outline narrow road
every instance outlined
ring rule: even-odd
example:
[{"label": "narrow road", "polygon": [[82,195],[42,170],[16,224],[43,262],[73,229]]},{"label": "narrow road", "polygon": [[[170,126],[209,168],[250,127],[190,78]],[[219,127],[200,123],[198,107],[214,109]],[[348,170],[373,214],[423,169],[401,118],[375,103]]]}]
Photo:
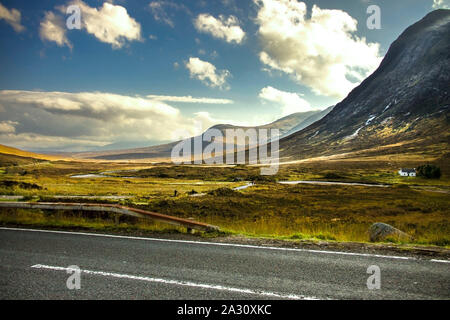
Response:
[{"label": "narrow road", "polygon": [[[354,299],[450,299],[450,265],[448,261],[422,260],[412,257],[385,256],[366,254],[277,248],[206,242],[145,238],[70,232],[0,228],[0,299]],[[81,267],[80,290],[69,290],[66,285],[68,277],[67,268],[74,265]],[[372,290],[367,289],[368,269],[373,264],[381,269],[381,289]]]}]

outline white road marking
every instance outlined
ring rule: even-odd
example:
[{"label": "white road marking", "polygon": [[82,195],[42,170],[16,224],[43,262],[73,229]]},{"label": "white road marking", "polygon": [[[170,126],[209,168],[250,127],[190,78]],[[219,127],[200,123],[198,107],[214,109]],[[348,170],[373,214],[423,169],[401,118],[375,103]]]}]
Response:
[{"label": "white road marking", "polygon": [[446,263],[450,263],[450,260],[444,260],[434,259],[429,260],[433,262]]},{"label": "white road marking", "polygon": [[[48,233],[65,234],[78,235],[113,238],[126,239],[160,242],[177,243],[201,245],[247,248],[255,249],[272,250],[283,251],[302,252],[326,254],[330,254],[350,256],[354,256],[371,257],[391,259],[408,260],[419,260],[415,257],[380,255],[376,254],[345,252],[336,251],[318,250],[310,249],[292,248],[276,247],[262,246],[239,244],[228,243],[208,242],[185,240],[162,239],[154,238],[139,237],[115,235],[101,234],[94,233],[74,232],[66,231],[48,230],[34,229],[12,228],[0,227],[0,230],[22,231],[37,232]],[[445,260],[436,260],[432,262],[448,262]],[[424,261],[431,261],[429,260],[421,260]]]},{"label": "white road marking", "polygon": [[[191,282],[149,277],[115,273],[100,271],[96,271],[81,269],[81,273],[100,276],[117,278],[134,280],[159,283],[182,286],[216,290],[263,296],[285,299],[306,300],[319,300],[315,297],[310,297],[302,295],[286,294],[264,291],[260,291],[249,289],[237,288],[218,285],[198,283]],[[30,267],[32,268],[59,271],[65,271],[72,270],[69,268],[37,264]]]}]

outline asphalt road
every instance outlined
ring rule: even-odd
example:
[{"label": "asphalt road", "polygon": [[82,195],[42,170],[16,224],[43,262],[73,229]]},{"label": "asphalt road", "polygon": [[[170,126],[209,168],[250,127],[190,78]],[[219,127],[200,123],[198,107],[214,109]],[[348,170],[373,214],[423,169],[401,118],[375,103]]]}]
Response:
[{"label": "asphalt road", "polygon": [[[450,264],[443,261],[424,260],[412,257],[381,256],[296,249],[271,248],[230,244],[200,243],[193,241],[154,239],[75,233],[0,228],[0,299],[7,299],[313,299],[450,299]],[[381,289],[368,290],[366,282],[369,276],[366,269],[373,264],[380,268]],[[73,265],[80,266],[80,290],[69,290],[66,285],[68,277],[67,268]]]}]

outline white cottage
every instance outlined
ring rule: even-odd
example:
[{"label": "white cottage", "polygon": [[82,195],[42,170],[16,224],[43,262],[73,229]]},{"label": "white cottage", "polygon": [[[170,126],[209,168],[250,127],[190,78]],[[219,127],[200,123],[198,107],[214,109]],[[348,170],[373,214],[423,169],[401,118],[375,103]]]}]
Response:
[{"label": "white cottage", "polygon": [[407,176],[414,177],[416,176],[416,170],[415,168],[409,169],[411,168],[403,168],[398,171],[399,175],[403,176]]}]

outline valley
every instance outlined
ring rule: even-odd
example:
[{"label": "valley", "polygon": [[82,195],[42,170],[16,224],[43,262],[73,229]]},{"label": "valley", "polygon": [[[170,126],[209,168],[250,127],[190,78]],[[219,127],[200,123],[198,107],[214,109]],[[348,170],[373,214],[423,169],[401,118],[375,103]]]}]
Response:
[{"label": "valley", "polygon": [[[226,235],[290,240],[295,241],[368,242],[368,229],[373,222],[386,222],[413,236],[410,242],[387,241],[399,245],[450,246],[449,234],[450,180],[448,168],[444,166],[441,179],[425,179],[418,177],[400,177],[397,172],[400,167],[422,164],[411,160],[404,162],[391,159],[337,159],[325,161],[315,159],[282,166],[276,176],[260,176],[258,167],[245,165],[229,166],[182,165],[108,162],[47,161],[39,162],[31,158],[24,158],[19,161],[3,153],[0,171],[0,201],[17,201],[18,195],[23,197],[18,201],[105,203],[124,205],[183,218],[188,218],[220,227],[221,233],[213,236]],[[0,221],[3,226],[12,225],[107,231],[147,233],[186,233],[185,229],[143,219],[121,216],[119,224],[113,215],[104,213],[56,212],[38,210],[2,209]],[[305,183],[296,184],[300,180]]]},{"label": "valley", "polygon": [[[209,318],[230,315],[282,318],[281,310],[290,315],[304,310],[304,306],[271,300],[422,300],[448,300],[450,296],[450,23],[450,0],[336,1],[268,0],[174,1],[170,0],[130,1],[59,0],[51,1],[0,0],[1,73],[0,78],[0,300],[97,300],[155,300],[145,310],[168,319],[190,316]],[[325,310],[310,303],[312,313]],[[415,313],[414,306],[397,310]],[[356,301],[344,305],[353,309]]]},{"label": "valley", "polygon": [[[229,129],[240,130],[279,129],[279,155],[276,164],[280,168],[275,175],[262,175],[260,170],[265,164],[249,162],[252,147],[244,145],[248,160],[240,164],[207,164],[204,155],[199,162],[174,165],[170,153],[180,141],[142,148],[83,152],[60,152],[50,155],[29,152],[6,146],[0,146],[0,201],[63,202],[116,204],[211,224],[221,229],[214,234],[198,234],[204,237],[252,237],[295,241],[368,243],[370,226],[377,222],[386,223],[406,233],[409,239],[385,238],[383,242],[403,246],[415,245],[446,248],[450,246],[450,165],[449,78],[450,44],[447,37],[450,26],[449,10],[435,10],[405,30],[392,44],[379,67],[340,102],[326,109],[294,113],[264,125],[248,127],[225,124],[214,125],[202,134],[185,141],[200,140],[199,150],[204,152],[211,129],[222,134],[218,143],[227,144],[222,135]],[[185,229],[154,221],[102,212],[82,212],[12,209],[2,209],[0,223],[5,226],[11,225],[144,233],[186,233]],[[422,165],[432,165],[440,170],[440,179],[428,179],[424,177],[402,177],[397,172],[402,168],[417,168]],[[225,152],[210,154],[216,161],[225,158]],[[269,146],[270,141],[256,148]]]}]

